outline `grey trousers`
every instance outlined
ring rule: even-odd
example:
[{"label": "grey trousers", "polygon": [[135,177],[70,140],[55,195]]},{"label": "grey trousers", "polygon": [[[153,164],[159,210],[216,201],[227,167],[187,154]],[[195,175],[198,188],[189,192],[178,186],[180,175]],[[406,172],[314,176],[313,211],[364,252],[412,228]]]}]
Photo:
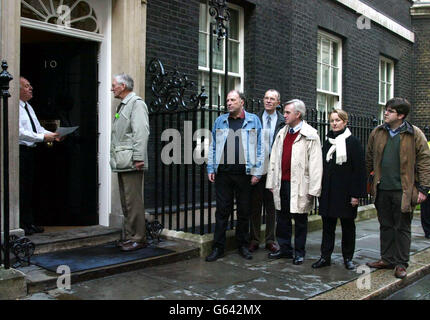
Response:
[{"label": "grey trousers", "polygon": [[266,222],[265,241],[266,244],[274,243],[275,239],[275,222],[276,220],[273,193],[269,190],[265,188],[266,180],[267,175],[263,175],[261,179],[256,185],[252,187],[251,213],[250,226],[250,243],[260,244],[260,240],[262,216],[262,208],[263,203],[266,211],[265,224]]},{"label": "grey trousers", "polygon": [[407,268],[409,260],[411,240],[411,222],[413,217],[413,213],[401,213],[401,205],[402,191],[394,191],[378,190],[375,206],[377,210],[379,223],[380,223],[380,239],[381,259],[387,263]]},{"label": "grey trousers", "polygon": [[121,202],[124,218],[124,225],[126,237],[126,240],[130,240],[138,242],[146,242],[146,234],[145,213],[143,193],[144,178],[143,171],[132,171],[130,172],[122,172],[118,173],[119,189]]}]

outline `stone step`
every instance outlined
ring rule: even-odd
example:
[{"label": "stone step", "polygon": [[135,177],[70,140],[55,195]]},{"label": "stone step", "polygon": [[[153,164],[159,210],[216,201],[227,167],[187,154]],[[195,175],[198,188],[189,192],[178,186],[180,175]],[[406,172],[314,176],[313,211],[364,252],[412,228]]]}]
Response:
[{"label": "stone step", "polygon": [[[200,256],[200,248],[187,241],[179,240],[173,241],[163,239],[155,246],[172,250],[175,252],[161,256],[154,257],[108,266],[77,272],[71,274],[71,288],[73,291],[73,284],[80,282],[109,276],[114,274],[126,272],[153,266],[177,262],[178,261],[190,259]],[[28,294],[32,294],[57,288],[57,279],[62,275],[44,269],[35,265],[29,265],[31,266],[18,268],[21,271],[26,275],[27,287]]]},{"label": "stone step", "polygon": [[38,233],[27,237],[36,245],[35,254],[40,254],[64,250],[89,246],[93,246],[115,241],[120,240],[121,234],[121,229],[119,228],[106,227],[97,225],[97,226],[80,227],[72,229],[53,232]]}]

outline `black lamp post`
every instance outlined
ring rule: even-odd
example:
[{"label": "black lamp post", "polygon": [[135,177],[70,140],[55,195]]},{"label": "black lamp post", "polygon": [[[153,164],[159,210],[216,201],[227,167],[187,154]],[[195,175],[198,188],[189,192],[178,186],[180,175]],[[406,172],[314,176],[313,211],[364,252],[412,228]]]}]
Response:
[{"label": "black lamp post", "polygon": [[0,74],[0,94],[2,99],[3,115],[2,113],[3,123],[3,192],[3,216],[4,220],[3,224],[4,234],[4,266],[6,270],[10,268],[9,234],[10,225],[9,220],[9,148],[8,119],[8,100],[10,96],[9,89],[9,83],[13,78],[7,70],[8,66],[6,61],[2,61],[2,71]]}]

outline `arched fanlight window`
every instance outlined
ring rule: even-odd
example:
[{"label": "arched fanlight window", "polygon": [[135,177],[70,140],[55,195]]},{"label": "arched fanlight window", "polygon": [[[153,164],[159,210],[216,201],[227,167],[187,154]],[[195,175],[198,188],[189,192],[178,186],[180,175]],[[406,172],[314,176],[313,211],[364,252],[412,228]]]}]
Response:
[{"label": "arched fanlight window", "polygon": [[64,27],[77,29],[95,33],[99,33],[100,30],[96,15],[94,10],[88,2],[83,0],[21,0],[21,13],[22,17],[58,25]]}]

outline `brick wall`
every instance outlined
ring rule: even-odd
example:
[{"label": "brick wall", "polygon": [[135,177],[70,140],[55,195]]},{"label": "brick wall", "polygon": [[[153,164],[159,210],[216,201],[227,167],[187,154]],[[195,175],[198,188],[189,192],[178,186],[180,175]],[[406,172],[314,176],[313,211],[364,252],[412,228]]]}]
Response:
[{"label": "brick wall", "polygon": [[[231,2],[244,7],[245,28],[244,41],[244,89],[246,96],[254,98],[262,98],[267,89],[274,88],[280,91],[283,101],[293,98],[299,98],[305,101],[308,107],[314,108],[316,103],[317,47],[317,30],[322,29],[341,38],[343,43],[342,97],[344,110],[359,115],[378,115],[378,96],[379,56],[383,55],[395,61],[395,95],[418,100],[413,93],[413,44],[373,22],[370,30],[358,30],[357,25],[358,14],[333,0],[235,0]],[[147,33],[147,62],[156,57],[161,59],[168,71],[177,66],[179,71],[186,73],[192,81],[197,83],[198,75],[199,0],[150,0],[148,4]],[[400,23],[407,26],[409,22],[409,0],[393,0],[398,4],[394,6],[392,1],[366,0],[366,2],[393,17],[398,19]],[[150,76],[147,76],[147,85],[146,94],[148,106],[152,98],[150,90]],[[158,154],[150,154],[150,169],[153,164]],[[429,88],[427,80],[422,78],[422,90]],[[422,36],[428,38],[430,34],[426,28]],[[415,49],[421,53],[422,46]],[[152,197],[149,191],[146,197]],[[150,144],[154,143],[152,135]]]},{"label": "brick wall", "polygon": [[416,42],[414,48],[415,52],[414,69],[414,82],[415,92],[413,102],[413,108],[414,112],[412,117],[415,124],[422,128],[426,126],[430,126],[430,41],[429,43],[430,35],[430,18],[424,19],[416,18],[413,22],[416,38]]}]

